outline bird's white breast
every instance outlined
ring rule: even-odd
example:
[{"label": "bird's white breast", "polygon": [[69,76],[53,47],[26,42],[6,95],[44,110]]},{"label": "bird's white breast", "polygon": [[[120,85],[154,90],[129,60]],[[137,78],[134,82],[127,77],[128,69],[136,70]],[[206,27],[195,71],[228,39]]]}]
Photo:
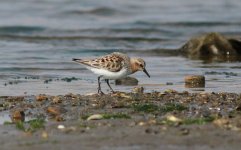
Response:
[{"label": "bird's white breast", "polygon": [[127,76],[128,74],[128,72],[126,68],[124,68],[117,72],[112,72],[104,69],[100,69],[91,67],[87,67],[87,69],[91,70],[92,72],[98,75],[104,76],[102,77],[105,79],[119,79]]}]

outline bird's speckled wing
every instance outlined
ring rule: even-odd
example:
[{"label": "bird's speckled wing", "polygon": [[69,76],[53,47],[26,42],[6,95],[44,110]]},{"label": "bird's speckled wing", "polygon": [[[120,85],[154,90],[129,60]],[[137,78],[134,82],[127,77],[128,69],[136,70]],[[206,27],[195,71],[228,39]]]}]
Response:
[{"label": "bird's speckled wing", "polygon": [[125,56],[125,54],[117,53],[111,53],[111,54],[101,57],[95,59],[87,60],[82,60],[80,63],[87,65],[91,67],[97,68],[99,69],[103,69],[113,72],[117,72],[119,71],[124,67],[125,63],[125,58],[122,56]]}]

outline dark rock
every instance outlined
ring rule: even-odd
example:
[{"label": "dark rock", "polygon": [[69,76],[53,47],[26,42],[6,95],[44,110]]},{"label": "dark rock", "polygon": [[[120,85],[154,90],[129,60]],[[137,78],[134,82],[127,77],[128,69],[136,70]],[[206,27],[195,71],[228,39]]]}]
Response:
[{"label": "dark rock", "polygon": [[241,54],[241,40],[239,39],[230,39],[218,33],[209,33],[198,37],[192,38],[183,46],[180,49],[182,52],[190,56],[219,56],[234,55]]},{"label": "dark rock", "polygon": [[136,78],[130,77],[125,77],[127,78],[119,79],[115,80],[115,84],[118,85],[128,85],[133,86],[138,85],[138,80]]}]

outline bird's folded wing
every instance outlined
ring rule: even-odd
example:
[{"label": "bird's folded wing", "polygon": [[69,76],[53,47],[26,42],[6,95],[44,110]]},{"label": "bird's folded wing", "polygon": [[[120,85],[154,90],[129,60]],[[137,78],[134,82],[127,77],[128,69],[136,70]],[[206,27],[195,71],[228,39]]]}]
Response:
[{"label": "bird's folded wing", "polygon": [[120,71],[123,67],[124,63],[124,59],[120,56],[116,55],[113,53],[109,55],[108,55],[98,58],[90,60],[83,60],[81,63],[89,66],[92,67],[100,69],[104,69],[112,72],[116,72]]}]

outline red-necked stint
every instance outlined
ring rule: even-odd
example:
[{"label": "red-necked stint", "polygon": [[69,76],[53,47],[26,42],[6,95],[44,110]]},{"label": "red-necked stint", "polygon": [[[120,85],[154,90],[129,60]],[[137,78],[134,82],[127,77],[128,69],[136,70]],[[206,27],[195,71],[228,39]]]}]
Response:
[{"label": "red-necked stint", "polygon": [[109,83],[109,79],[120,79],[125,77],[138,71],[142,71],[150,78],[149,74],[145,68],[146,64],[144,60],[140,58],[131,58],[125,54],[117,52],[115,52],[110,54],[93,59],[79,59],[73,58],[73,62],[74,61],[84,65],[87,69],[91,70],[94,73],[98,75],[98,93],[103,94],[104,94],[101,90],[100,82],[100,78],[104,78],[111,91],[114,92]]}]

